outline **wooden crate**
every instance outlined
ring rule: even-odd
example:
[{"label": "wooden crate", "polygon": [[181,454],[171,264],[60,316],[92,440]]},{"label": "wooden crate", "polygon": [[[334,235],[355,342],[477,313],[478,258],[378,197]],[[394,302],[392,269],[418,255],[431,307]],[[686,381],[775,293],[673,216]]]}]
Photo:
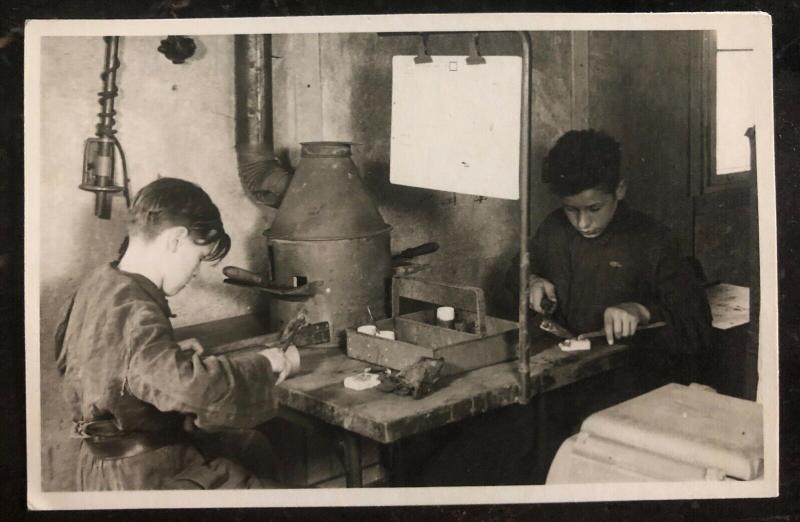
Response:
[{"label": "wooden crate", "polygon": [[[411,277],[394,277],[392,287],[392,317],[375,322],[379,330],[391,330],[395,332],[395,340],[364,334],[352,329],[347,329],[347,353],[350,357],[374,364],[398,370],[411,365],[422,357],[443,358],[445,363],[441,374],[451,375],[513,359],[517,356],[518,328],[517,323],[485,315],[485,295],[480,288],[433,282]],[[400,315],[400,302],[403,298],[456,308],[459,319],[475,324],[473,331],[461,331],[435,325],[435,310],[424,310]]]}]

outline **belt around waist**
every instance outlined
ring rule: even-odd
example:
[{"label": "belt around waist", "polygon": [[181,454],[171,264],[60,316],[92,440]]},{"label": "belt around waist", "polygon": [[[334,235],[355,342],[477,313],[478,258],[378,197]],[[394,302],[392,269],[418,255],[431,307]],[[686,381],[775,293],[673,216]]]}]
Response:
[{"label": "belt around waist", "polygon": [[131,457],[185,441],[184,433],[172,431],[163,432],[133,432],[109,437],[95,436],[83,439],[91,453],[98,458],[107,459],[118,459]]}]

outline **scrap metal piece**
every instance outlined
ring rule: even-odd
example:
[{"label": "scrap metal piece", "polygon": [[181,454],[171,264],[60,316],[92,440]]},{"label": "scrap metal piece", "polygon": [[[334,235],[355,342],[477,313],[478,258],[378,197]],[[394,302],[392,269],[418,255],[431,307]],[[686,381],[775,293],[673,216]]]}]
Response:
[{"label": "scrap metal piece", "polygon": [[330,342],[331,339],[330,322],[324,321],[301,327],[295,333],[292,339],[292,344],[294,344],[298,347]]},{"label": "scrap metal piece", "polygon": [[444,363],[444,359],[423,357],[413,364],[396,373],[389,372],[380,375],[381,383],[377,388],[382,391],[391,392],[400,395],[410,395],[415,399],[420,399],[430,394],[439,380]]}]

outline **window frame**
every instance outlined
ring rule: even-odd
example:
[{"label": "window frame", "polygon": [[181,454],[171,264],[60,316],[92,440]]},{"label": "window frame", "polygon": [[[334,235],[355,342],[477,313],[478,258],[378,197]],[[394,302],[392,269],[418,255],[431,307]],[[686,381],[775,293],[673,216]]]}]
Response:
[{"label": "window frame", "polygon": [[[724,174],[717,174],[716,156],[717,136],[717,123],[716,119],[717,101],[716,91],[717,85],[717,55],[720,51],[717,47],[716,31],[703,31],[701,48],[700,65],[701,69],[700,98],[702,102],[702,113],[703,143],[702,147],[703,179],[701,193],[707,193],[731,189],[749,187],[754,173],[753,161],[752,140],[751,143],[751,166],[749,170]],[[754,127],[747,129],[745,135],[749,135],[754,131]]]}]

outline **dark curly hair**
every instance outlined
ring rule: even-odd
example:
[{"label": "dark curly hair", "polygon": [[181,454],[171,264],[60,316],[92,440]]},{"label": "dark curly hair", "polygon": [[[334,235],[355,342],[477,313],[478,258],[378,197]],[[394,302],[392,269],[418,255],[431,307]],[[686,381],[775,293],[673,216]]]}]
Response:
[{"label": "dark curly hair", "polygon": [[599,188],[612,194],[619,184],[621,155],[620,144],[613,138],[604,132],[590,129],[568,131],[560,137],[544,159],[542,179],[554,193],[561,197],[574,195],[588,189]]},{"label": "dark curly hair", "polygon": [[[183,226],[188,229],[190,237],[195,244],[202,245],[214,244],[214,249],[206,256],[205,261],[217,261],[226,256],[230,249],[231,241],[224,229],[219,210],[205,191],[197,185],[181,179],[164,177],[157,179],[144,187],[138,192],[131,206],[128,227],[129,236],[142,236],[150,240],[169,227]],[[122,257],[127,249],[129,238],[125,237],[118,256]]]}]

